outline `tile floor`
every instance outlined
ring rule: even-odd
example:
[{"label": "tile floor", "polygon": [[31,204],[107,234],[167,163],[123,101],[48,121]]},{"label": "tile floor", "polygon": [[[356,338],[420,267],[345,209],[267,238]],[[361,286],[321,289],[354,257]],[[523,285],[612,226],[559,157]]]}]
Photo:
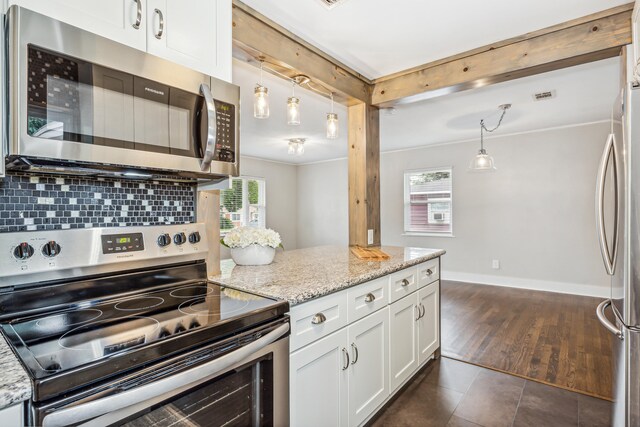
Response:
[{"label": "tile floor", "polygon": [[369,425],[373,427],[431,426],[482,427],[520,426],[551,427],[578,426],[583,427],[610,426],[610,402],[498,372],[443,357],[423,369]]}]

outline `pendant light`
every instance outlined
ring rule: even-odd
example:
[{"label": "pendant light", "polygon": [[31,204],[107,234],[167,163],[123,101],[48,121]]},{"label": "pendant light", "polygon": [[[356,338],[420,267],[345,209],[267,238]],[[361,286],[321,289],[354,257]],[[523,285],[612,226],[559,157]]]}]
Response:
[{"label": "pendant light", "polygon": [[326,135],[327,139],[338,139],[338,115],[334,111],[334,103],[333,92],[330,96],[331,102],[331,112],[327,113],[326,124]]},{"label": "pendant light", "polygon": [[506,113],[506,110],[510,108],[512,104],[504,104],[497,107],[503,111],[497,125],[492,129],[488,129],[485,125],[483,118],[480,122],[480,126],[481,136],[480,140],[481,146],[476,156],[470,162],[468,170],[471,172],[492,172],[497,170],[493,157],[488,155],[484,147],[483,135],[484,131],[493,132],[499,128]]},{"label": "pendant light", "polygon": [[288,154],[293,155],[299,155],[297,156],[304,154],[304,143],[306,142],[306,138],[292,138],[288,139]]},{"label": "pendant light", "polygon": [[263,65],[264,61],[262,59],[260,62],[260,83],[255,85],[254,94],[254,117],[258,119],[265,119],[269,117],[269,109],[268,88],[263,86]]}]

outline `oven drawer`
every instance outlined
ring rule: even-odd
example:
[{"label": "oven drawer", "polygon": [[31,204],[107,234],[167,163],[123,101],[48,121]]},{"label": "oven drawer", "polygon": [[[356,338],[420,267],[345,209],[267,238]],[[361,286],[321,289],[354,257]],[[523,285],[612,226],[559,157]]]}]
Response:
[{"label": "oven drawer", "polygon": [[418,265],[417,268],[418,288],[421,288],[439,279],[439,258],[437,258],[428,261]]},{"label": "oven drawer", "polygon": [[343,327],[347,325],[348,321],[347,310],[347,292],[339,292],[334,294],[330,295],[293,307],[290,314],[291,330],[291,351],[298,349]]},{"label": "oven drawer", "polygon": [[417,275],[418,269],[415,267],[410,267],[389,275],[389,288],[390,302],[394,302],[412,293],[418,289],[418,284]]},{"label": "oven drawer", "polygon": [[384,307],[388,304],[388,277],[383,277],[352,287],[348,292],[348,318],[350,324]]}]

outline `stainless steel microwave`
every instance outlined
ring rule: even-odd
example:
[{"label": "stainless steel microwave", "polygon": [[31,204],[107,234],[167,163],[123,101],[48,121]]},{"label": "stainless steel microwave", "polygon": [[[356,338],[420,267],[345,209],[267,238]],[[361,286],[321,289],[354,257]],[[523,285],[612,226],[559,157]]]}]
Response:
[{"label": "stainless steel microwave", "polygon": [[138,178],[165,176],[216,180],[239,174],[239,87],[17,6],[11,6],[5,18],[4,106],[5,130],[3,148],[6,169],[93,175],[115,175]]}]

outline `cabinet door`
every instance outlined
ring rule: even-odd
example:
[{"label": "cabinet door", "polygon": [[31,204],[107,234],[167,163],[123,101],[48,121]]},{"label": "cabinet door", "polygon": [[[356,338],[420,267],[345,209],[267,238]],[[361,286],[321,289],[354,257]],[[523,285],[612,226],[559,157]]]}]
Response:
[{"label": "cabinet door", "polygon": [[389,314],[390,322],[390,384],[392,392],[406,380],[415,370],[418,366],[417,333],[417,293],[412,294],[390,305],[390,310]]},{"label": "cabinet door", "polygon": [[290,361],[290,398],[291,426],[316,426],[320,427],[333,426],[348,426],[348,383],[349,363],[347,353],[347,329],[345,328],[315,342],[291,354]]},{"label": "cabinet door", "polygon": [[[9,0],[8,5],[17,4],[42,14],[129,46],[142,50],[146,50],[146,31],[145,0]],[[138,10],[140,10],[140,25],[135,29],[138,16]]]},{"label": "cabinet door", "polygon": [[418,304],[420,308],[424,313],[418,321],[418,331],[419,361],[420,364],[427,360],[440,345],[439,328],[439,280],[418,291]]},{"label": "cabinet door", "polygon": [[148,21],[147,44],[148,52],[185,66],[230,82],[231,78],[231,42],[232,12],[231,0],[191,0],[187,3],[183,0],[148,0],[147,17]]},{"label": "cabinet door", "polygon": [[19,427],[25,425],[22,421],[23,404],[17,404],[0,410],[0,420],[2,420],[1,425],[7,427]]},{"label": "cabinet door", "polygon": [[351,354],[349,382],[349,426],[359,425],[381,404],[385,401],[389,394],[388,357],[389,320],[388,307],[364,318],[348,327],[349,347]]}]

